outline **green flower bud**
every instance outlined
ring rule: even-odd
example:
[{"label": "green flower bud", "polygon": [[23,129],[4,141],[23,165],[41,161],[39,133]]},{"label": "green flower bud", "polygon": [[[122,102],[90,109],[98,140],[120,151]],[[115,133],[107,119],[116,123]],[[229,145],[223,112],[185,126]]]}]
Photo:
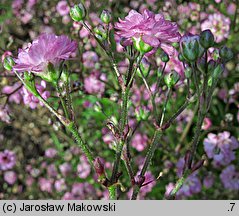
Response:
[{"label": "green flower bud", "polygon": [[218,64],[220,65],[217,65],[213,72],[212,77],[217,79],[217,77],[218,79],[224,70],[224,68],[223,64]]},{"label": "green flower bud", "polygon": [[60,79],[65,83],[68,81],[70,73],[69,75],[69,73],[66,65],[64,64],[62,67],[61,71],[61,75]]},{"label": "green flower bud", "polygon": [[[218,64],[216,67],[215,65],[213,69],[211,69],[213,66],[209,69],[212,70],[211,74],[212,74],[209,79],[208,81],[208,85],[211,86],[216,82],[214,81],[217,81],[224,70],[224,68],[223,64]],[[214,63],[211,63],[212,66]]]},{"label": "green flower bud", "polygon": [[199,39],[201,45],[206,49],[207,49],[213,46],[214,44],[214,36],[210,30],[208,28],[206,31],[205,29],[202,33],[201,31],[200,37],[200,41]]},{"label": "green flower bud", "polygon": [[79,22],[83,20],[86,16],[86,10],[83,4],[81,3],[77,4],[79,5],[73,5],[75,6],[71,8],[70,11],[70,15],[73,20],[77,22]]},{"label": "green flower bud", "polygon": [[152,50],[153,48],[153,47],[143,41],[141,37],[134,37],[132,38],[133,40],[134,48],[140,52],[141,53],[146,53]]},{"label": "green flower bud", "polygon": [[180,41],[180,49],[183,56],[186,60],[186,61],[190,62],[194,62],[203,55],[204,50],[202,46],[200,45],[199,40],[199,36],[197,35],[188,34],[188,35],[183,36]]},{"label": "green flower bud", "polygon": [[228,47],[224,46],[220,49],[219,54],[223,61],[227,62],[231,59],[233,58],[233,52]]},{"label": "green flower bud", "polygon": [[15,63],[12,57],[10,56],[6,56],[8,57],[5,57],[3,61],[3,65],[5,69],[11,71],[13,66],[15,65]]},{"label": "green flower bud", "polygon": [[176,71],[172,70],[173,71],[169,73],[164,76],[164,80],[168,88],[171,88],[179,81],[180,77],[180,76]]},{"label": "green flower bud", "polygon": [[99,40],[103,41],[101,40],[106,40],[107,38],[107,34],[105,30],[102,26],[100,26],[95,28],[94,29],[95,34],[96,32],[96,36]]},{"label": "green flower bud", "polygon": [[186,79],[187,78],[191,78],[192,73],[192,69],[189,67],[187,67],[184,72],[185,74]]},{"label": "green flower bud", "polygon": [[[149,73],[150,69],[150,65],[148,61],[144,58],[143,58],[141,62],[139,67],[140,67],[140,68],[139,70],[139,68],[137,70],[138,75],[141,77],[141,73],[142,71],[144,78],[145,77],[147,77]],[[140,70],[141,69],[141,71],[141,72],[140,72]]]},{"label": "green flower bud", "polygon": [[164,62],[168,62],[169,61],[169,57],[167,53],[163,51],[160,55],[160,57],[163,63]]},{"label": "green flower bud", "polygon": [[211,74],[212,73],[216,66],[216,62],[214,60],[210,60],[208,63],[208,72]]},{"label": "green flower bud", "polygon": [[110,23],[112,18],[111,13],[111,12],[107,10],[103,10],[100,16],[101,19],[103,23],[108,24]]}]

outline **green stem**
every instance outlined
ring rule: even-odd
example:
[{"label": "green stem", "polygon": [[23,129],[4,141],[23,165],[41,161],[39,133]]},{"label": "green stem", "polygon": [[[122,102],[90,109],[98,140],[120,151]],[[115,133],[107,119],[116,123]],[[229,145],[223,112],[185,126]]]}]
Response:
[{"label": "green stem", "polygon": [[117,186],[116,185],[112,185],[108,187],[109,195],[110,200],[117,200],[116,189],[117,191]]},{"label": "green stem", "polygon": [[128,104],[129,90],[131,89],[127,88],[126,89],[126,90],[122,92],[122,107],[121,111],[120,128],[120,137],[118,143],[117,141],[116,154],[116,159],[113,168],[111,180],[112,183],[115,183],[118,170],[121,158],[121,156],[124,144],[123,138],[123,134],[124,130],[127,120],[127,113],[128,107],[127,109]]},{"label": "green stem", "polygon": [[67,127],[67,128],[72,134],[75,140],[82,150],[83,152],[86,156],[91,166],[94,168],[94,159],[93,155],[90,150],[87,144],[85,143],[84,142],[77,129],[77,128],[73,122],[71,122]]},{"label": "green stem", "polygon": [[[144,162],[143,167],[140,173],[140,175],[142,178],[145,174],[151,161],[158,144],[160,139],[162,135],[162,131],[161,129],[157,129],[154,134],[154,136],[152,142],[148,151]],[[131,199],[132,200],[136,200],[139,192],[140,190],[141,185],[137,184],[135,184],[133,188],[133,193]]]},{"label": "green stem", "polygon": [[[111,178],[111,182],[114,183],[115,183],[121,158],[122,151],[124,146],[124,141],[123,139],[125,126],[127,122],[128,108],[128,103],[130,88],[137,70],[143,57],[143,55],[141,55],[138,60],[136,65],[127,85],[127,86],[122,88],[122,98],[121,115],[119,127],[120,128],[119,135],[120,135],[119,140],[117,143],[116,152],[116,159],[114,164]],[[131,73],[131,71],[128,71],[128,73]]]},{"label": "green stem", "polygon": [[183,185],[188,176],[189,176],[190,172],[188,171],[187,171],[181,176],[183,177],[179,178],[175,185],[173,190],[170,192],[169,199],[175,199],[175,197],[177,193]]},{"label": "green stem", "polygon": [[159,127],[162,127],[163,123],[166,110],[166,109],[169,99],[171,91],[171,87],[170,89],[169,87],[166,93],[166,98],[163,108],[162,112],[159,119],[160,119],[159,122]]},{"label": "green stem", "polygon": [[66,118],[69,119],[69,113],[67,109],[66,103],[63,97],[62,96],[60,88],[58,84],[57,83],[56,88],[60,98],[61,104],[65,114]]}]

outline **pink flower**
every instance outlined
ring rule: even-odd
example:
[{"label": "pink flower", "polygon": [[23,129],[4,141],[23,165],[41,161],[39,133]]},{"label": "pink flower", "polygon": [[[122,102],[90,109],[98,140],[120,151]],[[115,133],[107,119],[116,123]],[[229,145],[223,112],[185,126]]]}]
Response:
[{"label": "pink flower", "polygon": [[40,178],[38,183],[40,187],[40,190],[44,192],[44,191],[50,193],[52,192],[52,187],[53,181],[52,179]]},{"label": "pink flower", "polygon": [[16,182],[17,178],[17,174],[13,171],[8,171],[4,173],[4,178],[5,182],[6,182],[11,185],[12,185]]},{"label": "pink flower", "polygon": [[203,130],[208,130],[212,125],[211,119],[207,117],[204,119],[204,121],[202,127]]},{"label": "pink flower", "polygon": [[205,139],[204,140],[204,149],[208,157],[208,158],[213,159],[213,165],[216,167],[227,165],[231,163],[231,161],[235,160],[236,158],[234,149],[235,150],[239,148],[239,144],[236,138],[230,135],[230,133],[226,131],[223,132],[218,134],[209,133],[207,138]]},{"label": "pink flower", "polygon": [[141,37],[144,42],[155,48],[162,47],[160,48],[164,49],[167,53],[172,54],[174,50],[170,44],[179,41],[180,35],[176,24],[164,19],[164,16],[161,14],[155,14],[147,9],[141,14],[134,10],[131,10],[125,18],[125,20],[119,19],[119,22],[115,24],[115,26],[117,33],[121,38],[125,38],[127,41],[126,45],[132,44],[132,38],[137,38]]},{"label": "pink flower", "polygon": [[60,180],[56,180],[54,184],[55,189],[59,192],[65,191],[67,187],[65,181],[65,179],[58,179]]},{"label": "pink flower", "polygon": [[221,174],[220,173],[220,178],[223,184],[226,189],[238,191],[239,189],[239,172],[237,172],[236,167],[234,165],[230,165],[224,169],[223,170]]},{"label": "pink flower", "polygon": [[30,43],[26,49],[20,49],[18,54],[18,58],[15,60],[16,64],[14,67],[15,70],[21,72],[28,71],[37,73],[46,71],[48,64],[51,63],[55,66],[58,66],[61,61],[69,59],[70,55],[77,49],[77,43],[71,41],[68,37],[63,35],[61,36],[57,36],[53,34],[42,34],[36,39],[31,43]]},{"label": "pink flower", "polygon": [[96,63],[99,61],[99,58],[97,54],[93,51],[87,51],[82,54],[83,63],[86,68],[94,68]]},{"label": "pink flower", "polygon": [[73,194],[69,192],[67,192],[63,195],[62,200],[74,200],[75,199]]},{"label": "pink flower", "polygon": [[66,176],[71,172],[72,168],[71,164],[67,162],[64,163],[59,166],[60,171],[63,176]]},{"label": "pink flower", "polygon": [[106,80],[106,78],[105,74],[101,74],[101,73],[97,71],[93,71],[89,76],[84,79],[84,87],[87,93],[92,94],[102,95],[104,93],[105,89],[105,84],[100,80]]},{"label": "pink flower", "polygon": [[8,106],[4,106],[0,105],[0,121],[8,123],[12,122],[11,121],[10,112],[10,108]]},{"label": "pink flower", "polygon": [[[39,103],[42,107],[44,105],[31,93],[25,88],[23,88],[22,91],[23,98],[24,104],[29,105],[29,106],[31,109],[35,109],[38,105]],[[36,84],[36,88],[42,97],[46,100],[50,96],[50,92],[45,90],[46,86],[46,82],[42,80],[40,85],[38,84]]]},{"label": "pink flower", "polygon": [[50,148],[46,149],[45,153],[45,157],[49,158],[53,158],[56,157],[57,153],[57,150],[53,148]]},{"label": "pink flower", "polygon": [[16,163],[16,156],[14,152],[7,150],[2,151],[4,152],[0,152],[0,170],[6,170],[10,169],[14,167]]},{"label": "pink flower", "polygon": [[140,152],[144,150],[146,148],[148,139],[147,135],[138,133],[136,134],[135,135],[132,140],[132,145],[136,150]]},{"label": "pink flower", "polygon": [[67,15],[69,13],[70,9],[67,2],[63,0],[61,1],[59,1],[56,7],[57,12],[62,16]]},{"label": "pink flower", "polygon": [[77,170],[78,176],[83,179],[87,178],[89,175],[91,171],[91,167],[89,163],[88,163],[86,158],[84,157],[86,156],[82,156],[80,159],[81,163],[79,165],[78,163]]},{"label": "pink flower", "polygon": [[[2,89],[2,93],[5,94],[10,95],[9,98],[9,102],[15,102],[16,104],[20,104],[20,103],[22,99],[21,90],[19,89],[20,87],[20,83],[16,83],[12,86],[8,86],[8,85],[3,87]],[[18,89],[20,90],[17,90]]]}]

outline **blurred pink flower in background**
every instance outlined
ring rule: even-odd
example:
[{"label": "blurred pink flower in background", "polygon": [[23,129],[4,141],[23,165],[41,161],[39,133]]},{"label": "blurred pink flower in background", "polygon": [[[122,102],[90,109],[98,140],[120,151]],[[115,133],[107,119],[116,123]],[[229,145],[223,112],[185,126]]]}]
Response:
[{"label": "blurred pink flower in background", "polygon": [[208,29],[210,29],[214,35],[215,39],[216,42],[218,43],[222,41],[227,38],[228,38],[230,30],[230,19],[222,14],[218,12],[217,13],[211,14],[209,15],[207,20],[204,21],[201,25],[201,29],[202,31]]},{"label": "blurred pink flower in background", "polygon": [[105,74],[102,74],[98,71],[92,71],[90,75],[84,79],[84,89],[85,89],[87,93],[92,94],[102,95],[104,93],[105,89],[105,83],[100,80],[106,81],[106,77]]},{"label": "blurred pink flower in background", "polygon": [[84,66],[87,68],[94,68],[96,63],[99,61],[99,58],[97,54],[93,51],[87,51],[83,53],[82,57]]},{"label": "blurred pink flower in background", "polygon": [[53,179],[47,179],[42,177],[40,178],[39,179],[38,183],[41,191],[51,193],[52,191]]},{"label": "blurred pink flower in background", "polygon": [[64,163],[59,166],[60,171],[63,176],[66,176],[71,172],[72,168],[71,164],[67,162]]},{"label": "blurred pink flower in background", "polygon": [[141,37],[144,42],[155,48],[161,47],[163,49],[169,54],[173,54],[174,48],[169,44],[179,41],[180,37],[176,23],[173,23],[167,20],[165,20],[162,14],[155,14],[147,9],[141,14],[134,10],[131,10],[124,20],[120,19],[118,23],[115,24],[116,33],[122,38],[128,39],[126,45],[132,44],[132,38],[137,38]]},{"label": "blurred pink flower in background", "polygon": [[223,184],[226,189],[234,190],[238,191],[239,189],[239,172],[236,171],[236,167],[234,165],[230,165],[224,169],[220,175],[220,178]]},{"label": "blurred pink flower in background", "polygon": [[[39,103],[42,107],[43,106],[42,102],[41,102],[31,93],[24,87],[23,86],[22,92],[23,100],[24,104],[29,105],[29,106],[31,109],[35,109],[38,105]],[[40,85],[36,83],[36,88],[40,94],[45,100],[50,97],[50,92],[45,90],[46,86],[46,82],[42,80]]]},{"label": "blurred pink flower in background", "polygon": [[54,158],[57,154],[57,150],[53,148],[49,148],[45,150],[45,157],[50,158]]},{"label": "blurred pink flower in background", "polygon": [[232,136],[231,136],[229,132],[226,131],[218,134],[219,135],[211,133],[210,133],[206,139],[204,139],[204,149],[208,157],[209,158],[213,159],[213,165],[216,167],[223,165],[228,165],[231,161],[235,160],[235,154],[234,150],[239,148],[239,144],[236,138]]},{"label": "blurred pink flower in background", "polygon": [[70,10],[70,8],[67,2],[68,1],[63,0],[61,2],[60,0],[56,6],[56,9],[58,13],[62,16],[69,14]]},{"label": "blurred pink flower in background", "polygon": [[11,121],[10,112],[10,108],[6,105],[7,106],[0,105],[0,121],[8,123],[12,122]]},{"label": "blurred pink flower in background", "polygon": [[85,156],[84,155],[80,157],[80,162],[77,167],[77,173],[80,178],[84,179],[88,177],[91,171],[91,167],[87,160]]},{"label": "blurred pink flower in background", "polygon": [[14,167],[16,163],[16,156],[14,152],[9,150],[5,150],[2,152],[0,152],[0,170],[8,170]]},{"label": "blurred pink flower in background", "polygon": [[136,133],[132,139],[131,143],[132,147],[134,147],[137,151],[141,152],[142,151],[146,148],[148,140],[148,138],[146,134],[137,133],[137,135]]},{"label": "blurred pink flower in background", "polygon": [[15,60],[16,64],[13,69],[20,72],[28,71],[31,72],[42,72],[46,71],[48,64],[51,63],[56,66],[63,60],[69,59],[70,55],[76,51],[77,47],[77,43],[70,40],[67,36],[61,35],[63,36],[57,36],[53,34],[42,34],[24,49],[20,49],[18,54],[18,58]]},{"label": "blurred pink flower in background", "polygon": [[22,100],[21,89],[19,87],[22,85],[19,83],[13,83],[15,84],[11,86],[7,85],[2,88],[2,93],[4,94],[8,94],[10,95],[8,101],[11,102],[15,102],[16,104],[20,104],[21,100]]},{"label": "blurred pink flower in background", "polygon": [[17,176],[16,172],[12,171],[8,171],[4,172],[4,178],[5,182],[6,182],[11,185],[12,185],[16,182],[17,178]]},{"label": "blurred pink flower in background", "polygon": [[56,190],[56,191],[61,192],[66,190],[67,188],[65,181],[65,179],[58,179],[60,180],[56,180],[54,184],[54,186]]}]

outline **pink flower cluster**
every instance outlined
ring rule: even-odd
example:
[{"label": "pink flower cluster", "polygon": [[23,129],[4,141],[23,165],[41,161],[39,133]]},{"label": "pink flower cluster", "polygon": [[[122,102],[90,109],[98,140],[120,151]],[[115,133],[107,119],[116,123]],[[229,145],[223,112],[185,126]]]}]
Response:
[{"label": "pink flower cluster", "polygon": [[0,170],[8,170],[14,167],[16,163],[16,156],[14,152],[9,150],[5,150],[2,152],[0,152]]},{"label": "pink flower cluster", "polygon": [[210,133],[206,139],[204,141],[204,149],[206,153],[209,158],[213,159],[213,165],[216,167],[223,166],[227,165],[234,160],[235,160],[235,154],[234,150],[238,149],[239,148],[239,144],[235,137],[231,136],[230,133],[225,131],[226,132],[219,133],[218,135]]},{"label": "pink flower cluster", "polygon": [[[14,102],[18,104],[22,101],[32,109],[35,109],[39,104],[42,106],[44,105],[31,93],[24,87],[20,88],[19,89],[20,85],[19,83],[16,83],[12,86],[6,86],[2,89],[2,93],[9,95],[9,102]],[[42,80],[40,84],[36,83],[36,88],[39,93],[45,100],[49,98],[50,96],[50,92],[46,90],[46,82]]]}]

